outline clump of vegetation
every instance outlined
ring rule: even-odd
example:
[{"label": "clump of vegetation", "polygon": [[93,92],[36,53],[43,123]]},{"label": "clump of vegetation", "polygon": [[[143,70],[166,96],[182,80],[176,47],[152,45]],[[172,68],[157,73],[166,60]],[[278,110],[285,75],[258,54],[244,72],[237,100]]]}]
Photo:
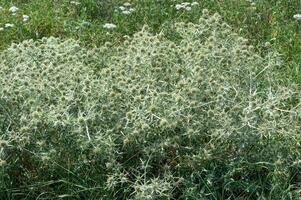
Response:
[{"label": "clump of vegetation", "polygon": [[108,42],[104,47],[91,50],[83,49],[76,41],[51,38],[14,44],[1,54],[0,69],[0,84],[6,86],[0,88],[0,117],[1,131],[0,146],[1,170],[0,175],[2,196],[8,198],[30,196],[86,198],[124,199],[211,199],[244,198],[300,198],[299,172],[300,144],[300,92],[292,86],[287,87],[277,79],[277,69],[283,65],[276,52],[268,51],[264,57],[257,54],[247,40],[234,33],[218,14],[210,15],[205,9],[198,23],[177,23],[172,27],[177,40],[167,39],[163,33],[152,35],[146,26],[131,37],[127,37],[121,46],[115,47]]}]

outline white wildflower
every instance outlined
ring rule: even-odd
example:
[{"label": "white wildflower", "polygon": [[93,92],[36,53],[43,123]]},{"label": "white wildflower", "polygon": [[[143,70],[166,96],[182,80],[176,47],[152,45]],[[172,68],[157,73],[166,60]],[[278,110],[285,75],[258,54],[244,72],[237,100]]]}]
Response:
[{"label": "white wildflower", "polygon": [[297,20],[301,20],[301,14],[296,14],[292,17]]},{"label": "white wildflower", "polygon": [[130,12],[134,12],[136,10],[134,8],[130,8],[129,10]]},{"label": "white wildflower", "polygon": [[5,26],[5,28],[10,28],[14,27],[14,24],[8,23],[6,23]]},{"label": "white wildflower", "polygon": [[81,4],[80,2],[76,1],[70,1],[70,3],[76,5],[77,6]]},{"label": "white wildflower", "polygon": [[176,4],[175,7],[177,10],[181,10],[182,9],[188,11],[189,11],[193,8],[191,7],[199,4],[196,2],[191,3],[187,2],[184,2],[180,4]]},{"label": "white wildflower", "polygon": [[121,6],[118,8],[122,11],[126,10],[127,9],[123,6]]},{"label": "white wildflower", "polygon": [[9,11],[13,13],[14,15],[19,9],[19,8],[15,6],[13,6],[9,8]]},{"label": "white wildflower", "polygon": [[181,4],[185,7],[190,6],[190,3],[188,2],[184,2]]},{"label": "white wildflower", "polygon": [[119,8],[122,14],[128,15],[135,11],[135,9],[130,7],[129,8],[130,4],[125,4],[124,6],[120,6]]},{"label": "white wildflower", "polygon": [[184,6],[180,4],[176,4],[175,7],[178,11],[179,10],[185,8]]},{"label": "white wildflower", "polygon": [[192,10],[191,9],[190,5],[189,7],[188,5],[185,9],[188,11]]},{"label": "white wildflower", "polygon": [[3,31],[5,29],[2,27],[0,27],[0,31]]},{"label": "white wildflower", "polygon": [[130,7],[132,5],[128,2],[127,2],[123,4],[125,7]]},{"label": "white wildflower", "polygon": [[103,28],[109,29],[113,29],[116,28],[116,25],[111,23],[107,23],[103,25]]},{"label": "white wildflower", "polygon": [[131,13],[129,10],[125,10],[121,12],[126,15],[132,14]]},{"label": "white wildflower", "polygon": [[29,20],[29,16],[27,15],[23,15],[23,22],[27,22]]}]

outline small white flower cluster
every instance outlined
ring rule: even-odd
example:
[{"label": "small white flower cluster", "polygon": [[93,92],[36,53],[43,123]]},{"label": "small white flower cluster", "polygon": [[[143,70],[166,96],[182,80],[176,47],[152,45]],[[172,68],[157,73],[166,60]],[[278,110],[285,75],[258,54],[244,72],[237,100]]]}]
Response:
[{"label": "small white flower cluster", "polygon": [[108,29],[113,29],[117,27],[115,24],[111,23],[107,23],[103,25],[103,28]]},{"label": "small white flower cluster", "polygon": [[191,2],[184,2],[180,4],[176,4],[175,7],[177,10],[183,10],[190,11],[194,5],[195,6],[199,5],[199,4],[198,2],[194,2],[190,3]]},{"label": "small white flower cluster", "polygon": [[11,6],[13,7],[10,7],[9,11],[13,14],[11,15],[16,15],[16,13],[19,9],[19,8],[15,6]]},{"label": "small white flower cluster", "polygon": [[296,14],[292,17],[295,19],[299,21],[301,20],[301,14]]},{"label": "small white flower cluster", "polygon": [[[8,9],[10,13],[14,16],[18,13],[16,12],[20,9],[18,7],[14,5],[15,6],[12,6]],[[3,31],[5,27],[6,28],[13,28],[15,25],[12,23],[6,23],[5,22],[4,27],[0,27],[0,31]],[[27,15],[23,14],[22,16],[23,20],[23,22],[27,22],[28,21],[30,17]],[[4,10],[4,8],[2,7],[0,7],[0,10]]]},{"label": "small white flower cluster", "polygon": [[77,1],[70,1],[70,4],[72,4],[76,6],[80,5],[81,3]]},{"label": "small white flower cluster", "polygon": [[128,15],[135,11],[135,9],[131,7],[131,4],[127,2],[128,3],[125,3],[121,6],[119,6],[119,10],[120,10],[122,14]]},{"label": "small white flower cluster", "polygon": [[10,28],[14,27],[14,24],[8,23],[7,23],[3,26],[6,28]]},{"label": "small white flower cluster", "polygon": [[22,15],[23,19],[23,22],[27,22],[29,20],[29,16],[27,15]]}]

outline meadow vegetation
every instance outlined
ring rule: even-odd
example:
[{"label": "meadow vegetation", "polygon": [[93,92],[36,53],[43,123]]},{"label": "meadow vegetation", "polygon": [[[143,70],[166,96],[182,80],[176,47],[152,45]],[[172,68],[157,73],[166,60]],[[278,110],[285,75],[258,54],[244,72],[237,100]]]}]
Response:
[{"label": "meadow vegetation", "polygon": [[[121,1],[95,1],[89,0],[75,1],[21,0],[13,2],[1,0],[0,17],[0,49],[0,199],[197,199],[301,199],[300,170],[301,159],[300,140],[301,108],[299,78],[300,49],[299,22],[292,18],[301,6],[299,1],[200,1],[183,4],[178,1],[132,1],[128,3]],[[18,9],[8,9],[15,4]]]}]

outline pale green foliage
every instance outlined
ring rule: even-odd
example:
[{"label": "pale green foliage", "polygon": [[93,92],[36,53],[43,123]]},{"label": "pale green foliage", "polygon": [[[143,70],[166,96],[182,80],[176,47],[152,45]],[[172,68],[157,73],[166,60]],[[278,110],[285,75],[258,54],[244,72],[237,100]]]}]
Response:
[{"label": "pale green foliage", "polygon": [[[255,197],[260,194],[272,196],[287,189],[292,165],[300,154],[296,149],[298,145],[300,124],[300,93],[292,86],[286,87],[277,80],[277,70],[282,64],[276,53],[270,52],[264,57],[257,54],[247,40],[234,33],[228,25],[222,22],[218,13],[210,17],[206,9],[198,24],[176,23],[173,30],[179,39],[175,41],[168,40],[163,34],[152,35],[146,26],[132,37],[127,37],[125,42],[117,48],[108,42],[104,48],[89,51],[79,46],[77,42],[50,38],[35,42],[26,41],[18,45],[13,45],[3,53],[0,63],[0,89],[1,106],[0,121],[4,131],[0,139],[7,141],[1,156],[6,162],[8,172],[13,173],[10,167],[18,163],[22,169],[30,170],[34,167],[19,158],[25,155],[41,166],[35,173],[35,178],[30,173],[25,175],[26,181],[33,184],[38,176],[39,182],[50,180],[43,173],[61,173],[56,179],[66,179],[66,171],[81,177],[83,186],[87,188],[100,187],[106,192],[104,196],[126,197],[136,199],[163,199],[178,198],[181,194],[197,199],[208,197],[213,198],[226,198],[240,194]],[[273,177],[265,181],[256,189],[250,188],[256,181],[253,176]],[[263,187],[271,187],[272,192],[265,191]],[[65,194],[75,190],[66,188]],[[77,180],[68,176],[70,182]]]},{"label": "pale green foliage", "polygon": [[15,135],[15,139],[9,138],[15,142],[26,138],[26,142],[42,144],[50,137],[57,137],[54,135],[60,134],[60,128],[67,132],[69,136],[80,141],[89,140],[88,129],[86,137],[75,133],[85,130],[87,121],[95,121],[96,114],[95,107],[99,99],[101,88],[98,79],[89,65],[90,53],[86,50],[81,48],[77,42],[70,40],[64,42],[58,39],[53,38],[45,39],[37,42],[26,41],[18,45],[14,44],[7,50],[3,54],[0,74],[1,76],[0,84],[4,86],[0,88],[1,100],[5,109],[4,116],[9,115],[11,119],[10,132],[10,136]]}]

